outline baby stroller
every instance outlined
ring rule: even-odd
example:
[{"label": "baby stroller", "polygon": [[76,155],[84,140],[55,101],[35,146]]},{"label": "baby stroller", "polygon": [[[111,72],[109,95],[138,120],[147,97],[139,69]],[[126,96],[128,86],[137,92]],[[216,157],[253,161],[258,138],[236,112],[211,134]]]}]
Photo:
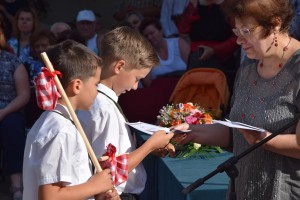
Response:
[{"label": "baby stroller", "polygon": [[225,74],[221,71],[217,69],[213,68],[195,68],[188,71],[180,78],[171,95],[169,102],[174,104],[191,102],[199,105],[214,116],[215,118],[219,119],[223,118],[226,113],[230,94]]}]

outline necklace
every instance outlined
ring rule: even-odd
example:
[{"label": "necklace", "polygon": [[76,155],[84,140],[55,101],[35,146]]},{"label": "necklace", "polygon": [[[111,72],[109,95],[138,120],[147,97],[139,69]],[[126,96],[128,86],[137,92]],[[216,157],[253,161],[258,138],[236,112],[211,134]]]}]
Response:
[{"label": "necklace", "polygon": [[[289,37],[289,41],[287,45],[282,49],[282,53],[281,60],[282,60],[284,56],[286,51],[288,50],[288,46],[289,46],[291,41],[291,37]],[[263,58],[260,62],[259,66],[261,67],[265,66],[263,64]],[[279,63],[278,67],[281,68],[283,66],[283,62]]]}]

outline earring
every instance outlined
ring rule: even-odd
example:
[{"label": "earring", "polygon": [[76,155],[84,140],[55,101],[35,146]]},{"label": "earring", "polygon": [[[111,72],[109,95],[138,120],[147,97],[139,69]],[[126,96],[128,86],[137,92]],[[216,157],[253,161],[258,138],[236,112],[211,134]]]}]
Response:
[{"label": "earring", "polygon": [[266,51],[267,52],[270,50],[273,45],[273,43],[276,48],[278,46],[278,42],[277,37],[275,31],[274,33],[274,37],[272,42]]},{"label": "earring", "polygon": [[277,47],[278,45],[278,43],[276,33],[274,33],[273,43],[272,44],[274,43],[274,46]]}]

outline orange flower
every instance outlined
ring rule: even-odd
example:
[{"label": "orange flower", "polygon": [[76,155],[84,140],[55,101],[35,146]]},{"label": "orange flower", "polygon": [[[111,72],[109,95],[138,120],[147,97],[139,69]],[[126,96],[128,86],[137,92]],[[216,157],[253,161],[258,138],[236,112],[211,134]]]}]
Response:
[{"label": "orange flower", "polygon": [[187,104],[183,104],[184,110],[185,111],[190,111],[196,108],[192,103],[185,103]]},{"label": "orange flower", "polygon": [[212,116],[207,113],[204,113],[203,116],[204,116],[204,120],[206,124],[212,124],[212,122],[213,118],[211,117]]},{"label": "orange flower", "polygon": [[170,124],[172,125],[170,126],[175,126],[181,124],[183,122],[180,120],[173,120]]}]

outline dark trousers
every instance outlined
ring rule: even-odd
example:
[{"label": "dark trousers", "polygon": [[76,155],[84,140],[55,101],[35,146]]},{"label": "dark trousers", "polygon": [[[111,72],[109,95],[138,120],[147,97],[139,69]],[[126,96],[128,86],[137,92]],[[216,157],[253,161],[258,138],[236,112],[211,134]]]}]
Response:
[{"label": "dark trousers", "polygon": [[4,119],[0,121],[0,148],[1,148],[6,166],[5,170],[8,174],[9,175],[17,173],[22,173],[23,156],[24,152],[25,142],[26,137],[25,136],[25,118],[22,112],[14,112],[14,113],[8,114]]},{"label": "dark trousers", "polygon": [[129,193],[122,193],[120,196],[121,200],[139,200],[138,195]]}]

